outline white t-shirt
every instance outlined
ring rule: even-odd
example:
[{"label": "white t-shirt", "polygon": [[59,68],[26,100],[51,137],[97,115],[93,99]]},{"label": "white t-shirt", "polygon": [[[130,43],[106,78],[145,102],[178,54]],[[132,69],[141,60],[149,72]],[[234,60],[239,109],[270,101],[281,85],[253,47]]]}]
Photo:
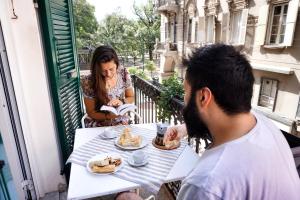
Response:
[{"label": "white t-shirt", "polygon": [[277,127],[265,117],[260,114],[253,112],[257,120],[255,127],[247,134],[242,137],[205,151],[196,167],[183,182],[178,197],[179,200],[218,199],[226,199],[231,200],[238,199],[245,200],[243,199],[258,200],[262,199],[273,200],[300,200],[300,180],[296,170],[295,163],[289,146],[283,135]]}]

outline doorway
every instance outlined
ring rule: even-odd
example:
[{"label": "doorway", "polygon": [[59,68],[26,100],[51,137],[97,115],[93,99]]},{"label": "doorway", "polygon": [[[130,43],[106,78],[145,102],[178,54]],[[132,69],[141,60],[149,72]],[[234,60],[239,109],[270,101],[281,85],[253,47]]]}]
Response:
[{"label": "doorway", "polygon": [[0,199],[10,200],[21,199],[36,199],[34,187],[31,174],[29,162],[19,115],[19,113],[16,101],[15,93],[10,70],[1,23],[0,21],[0,120],[0,168],[1,166],[0,175],[1,188],[0,191]]}]

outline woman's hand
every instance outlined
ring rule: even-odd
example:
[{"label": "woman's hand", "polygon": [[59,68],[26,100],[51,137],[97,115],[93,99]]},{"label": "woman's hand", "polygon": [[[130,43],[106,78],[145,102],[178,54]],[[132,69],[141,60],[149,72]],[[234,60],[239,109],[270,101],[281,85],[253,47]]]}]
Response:
[{"label": "woman's hand", "polygon": [[123,104],[123,102],[118,99],[113,99],[109,101],[107,105],[110,106],[117,107]]},{"label": "woman's hand", "polygon": [[186,134],[187,136],[187,132],[185,124],[181,124],[183,125],[178,125],[169,127],[166,132],[164,136],[164,144],[167,144],[165,143],[171,141],[175,140],[180,141],[180,139],[184,137]]}]

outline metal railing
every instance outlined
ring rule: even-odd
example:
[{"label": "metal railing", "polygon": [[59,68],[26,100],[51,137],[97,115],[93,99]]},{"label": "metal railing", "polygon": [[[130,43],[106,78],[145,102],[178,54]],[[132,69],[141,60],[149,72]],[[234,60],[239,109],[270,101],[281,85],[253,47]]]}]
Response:
[{"label": "metal railing", "polygon": [[[133,74],[132,78],[134,86],[135,96],[135,103],[138,108],[137,110],[142,118],[142,123],[154,123],[159,122],[157,115],[158,112],[161,108],[157,104],[161,91],[160,84],[156,82],[150,81],[145,80]],[[167,121],[171,124],[176,124],[184,122],[182,112],[184,105],[184,101],[174,98],[170,102],[172,109],[172,117]],[[175,198],[179,191],[181,184],[180,180],[175,182],[167,183],[167,188],[171,191]],[[197,154],[199,154],[201,144],[200,139],[194,139],[188,138],[188,142],[190,146],[194,149]],[[207,147],[207,141],[204,141]]]},{"label": "metal railing", "polygon": [[80,69],[89,69],[89,67],[92,55],[92,50],[86,49],[79,49],[77,53],[78,61]]}]

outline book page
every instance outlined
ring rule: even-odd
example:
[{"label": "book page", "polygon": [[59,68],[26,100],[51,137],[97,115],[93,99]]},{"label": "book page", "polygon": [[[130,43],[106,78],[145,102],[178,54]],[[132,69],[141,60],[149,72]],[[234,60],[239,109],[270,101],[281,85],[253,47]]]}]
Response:
[{"label": "book page", "polygon": [[119,113],[114,107],[110,106],[103,105],[100,109],[102,111],[108,111],[114,113],[115,115],[119,115]]},{"label": "book page", "polygon": [[117,108],[117,110],[119,114],[119,115],[123,115],[127,112],[130,111],[134,111],[137,107],[133,104],[124,104],[120,106]]}]

